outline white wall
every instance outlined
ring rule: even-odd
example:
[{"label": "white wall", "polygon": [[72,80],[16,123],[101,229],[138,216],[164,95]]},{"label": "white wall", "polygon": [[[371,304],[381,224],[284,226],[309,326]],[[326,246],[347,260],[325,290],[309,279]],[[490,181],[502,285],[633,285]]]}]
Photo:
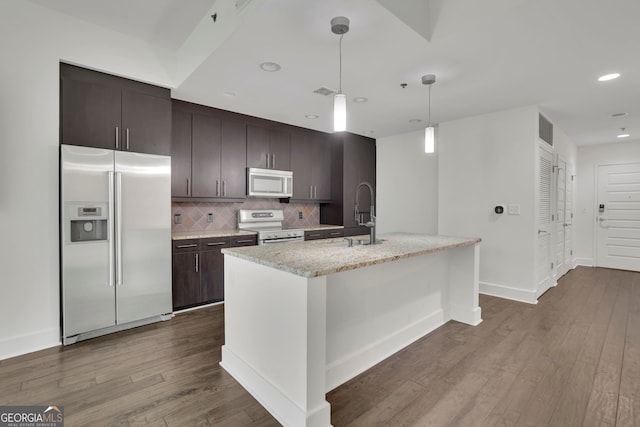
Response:
[{"label": "white wall", "polygon": [[595,264],[595,230],[596,206],[597,202],[596,197],[596,169],[598,165],[613,164],[635,163],[640,162],[640,140],[633,141],[584,146],[578,148],[576,200],[576,207],[574,225],[574,232],[575,240],[574,253],[577,264],[591,266]]},{"label": "white wall", "polygon": [[[535,194],[535,164],[537,144],[538,107],[527,107],[440,123],[439,129],[439,167],[438,228],[439,234],[482,237],[480,257],[480,285],[483,292],[529,302],[536,302],[536,291],[534,262]],[[499,204],[506,205],[520,204],[520,215],[494,214],[494,207]]]},{"label": "white wall", "polygon": [[118,33],[109,32],[21,0],[1,0],[0,5],[0,156],[0,262],[0,359],[55,345],[60,342],[59,316],[58,183],[59,64],[61,60],[165,86],[171,85],[168,73],[147,45]]},{"label": "white wall", "polygon": [[429,154],[424,153],[424,130],[376,139],[376,155],[377,163],[376,167],[377,223],[377,231],[381,233],[402,231],[432,234],[437,234],[438,159],[437,153]]}]

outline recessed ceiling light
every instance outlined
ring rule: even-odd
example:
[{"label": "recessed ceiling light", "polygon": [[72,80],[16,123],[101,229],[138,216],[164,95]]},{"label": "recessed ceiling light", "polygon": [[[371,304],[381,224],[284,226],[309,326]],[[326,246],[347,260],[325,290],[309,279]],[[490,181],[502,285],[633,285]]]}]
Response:
[{"label": "recessed ceiling light", "polygon": [[598,80],[602,82],[616,79],[621,76],[620,75],[619,73],[610,73],[612,74],[607,74],[599,77]]},{"label": "recessed ceiling light", "polygon": [[620,128],[620,130],[621,133],[617,135],[617,138],[626,138],[630,136],[631,135],[626,132],[626,128],[624,127]]},{"label": "recessed ceiling light", "polygon": [[308,119],[315,119],[319,118],[319,116],[314,114],[308,114],[304,116]]},{"label": "recessed ceiling light", "polygon": [[624,112],[620,112],[622,113],[614,113],[609,116],[612,118],[622,117],[628,115],[628,113]]},{"label": "recessed ceiling light", "polygon": [[224,92],[223,96],[224,95],[226,97],[235,97],[237,96],[236,93],[232,92]]},{"label": "recessed ceiling light", "polygon": [[415,119],[411,119],[410,118],[409,123],[418,123],[422,122],[422,119],[421,119],[413,118]]},{"label": "recessed ceiling light", "polygon": [[278,64],[274,62],[265,62],[260,64],[260,68],[265,71],[268,72],[275,72],[280,70],[281,66]]},{"label": "recessed ceiling light", "polygon": [[357,103],[363,103],[368,101],[368,98],[364,97],[357,97],[353,98],[353,101]]}]

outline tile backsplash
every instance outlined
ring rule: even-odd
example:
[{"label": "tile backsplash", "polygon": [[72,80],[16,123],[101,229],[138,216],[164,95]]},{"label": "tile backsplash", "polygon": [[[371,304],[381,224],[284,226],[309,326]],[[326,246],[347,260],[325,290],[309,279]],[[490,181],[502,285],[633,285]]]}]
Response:
[{"label": "tile backsplash", "polygon": [[[237,210],[242,209],[284,209],[284,225],[289,227],[298,226],[312,226],[320,224],[320,213],[319,204],[309,203],[281,203],[276,199],[251,199],[241,203],[195,202],[172,202],[172,232],[190,231],[237,229]],[[180,214],[181,224],[175,224],[173,220],[176,214]],[[212,222],[207,222],[207,217],[210,212],[213,216]],[[299,219],[300,211],[303,218]]]}]

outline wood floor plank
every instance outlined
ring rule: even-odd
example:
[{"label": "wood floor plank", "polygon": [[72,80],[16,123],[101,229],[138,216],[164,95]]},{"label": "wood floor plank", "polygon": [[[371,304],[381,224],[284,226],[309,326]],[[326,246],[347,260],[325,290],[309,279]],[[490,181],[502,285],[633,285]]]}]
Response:
[{"label": "wood floor plank", "polygon": [[637,380],[640,376],[640,281],[636,275],[629,278],[632,283],[631,295],[629,304],[630,307],[626,329],[625,342],[622,365],[617,413],[616,426],[640,426],[640,381]]},{"label": "wood floor plank", "polygon": [[599,358],[593,383],[590,389],[590,394],[587,406],[584,412],[582,425],[591,427],[611,425],[615,425],[621,371],[629,303],[630,287],[625,283],[618,283],[617,288],[619,293],[610,320],[607,324],[607,332]]},{"label": "wood floor plank", "polygon": [[[565,426],[578,425],[582,423],[595,378],[599,361],[605,341],[607,329],[613,314],[614,319],[620,315],[626,317],[628,298],[628,292],[624,292],[627,288],[619,286],[602,286],[598,288],[608,290],[596,308],[588,307],[581,317],[581,321],[590,318],[591,322],[575,364],[572,368],[562,392],[557,400],[553,414],[549,422],[549,426]],[[596,315],[592,317],[583,315],[592,310]]]},{"label": "wood floor plank", "polygon": [[[570,271],[534,305],[480,295],[484,322],[474,327],[452,321],[327,394],[334,426],[548,426],[640,426],[640,273],[581,267]],[[0,405],[15,404],[64,405],[67,425],[132,426],[278,426],[278,422],[219,365],[221,345],[224,341],[224,305],[219,305],[178,314],[174,319],[64,347],[50,349],[0,361]]]}]

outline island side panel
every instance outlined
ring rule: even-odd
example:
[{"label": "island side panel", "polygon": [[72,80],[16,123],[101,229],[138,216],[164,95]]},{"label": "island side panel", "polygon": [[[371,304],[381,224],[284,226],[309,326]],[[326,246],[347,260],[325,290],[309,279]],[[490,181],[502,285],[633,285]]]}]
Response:
[{"label": "island side panel", "polygon": [[306,278],[225,254],[225,344],[222,348],[222,367],[238,380],[270,413],[285,425],[308,426],[330,426],[330,407],[325,398],[326,332],[326,277]]},{"label": "island side panel", "polygon": [[[446,250],[329,275],[327,281],[327,391],[340,385],[440,326],[449,320],[449,271],[452,261],[452,251]],[[470,259],[464,262],[474,262]]]},{"label": "island side panel", "polygon": [[479,243],[473,245],[455,248],[450,250],[449,272],[450,300],[449,306],[451,319],[474,326],[481,323],[481,309],[479,305]]}]

